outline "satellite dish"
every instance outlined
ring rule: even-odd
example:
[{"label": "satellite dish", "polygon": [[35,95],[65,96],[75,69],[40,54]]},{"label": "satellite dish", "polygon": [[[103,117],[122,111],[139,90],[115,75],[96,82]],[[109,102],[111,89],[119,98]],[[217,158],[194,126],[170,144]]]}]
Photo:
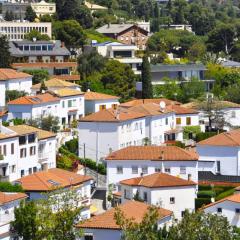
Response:
[{"label": "satellite dish", "polygon": [[163,110],[165,109],[166,105],[167,104],[163,101],[161,101],[159,105],[160,105],[160,109]]}]

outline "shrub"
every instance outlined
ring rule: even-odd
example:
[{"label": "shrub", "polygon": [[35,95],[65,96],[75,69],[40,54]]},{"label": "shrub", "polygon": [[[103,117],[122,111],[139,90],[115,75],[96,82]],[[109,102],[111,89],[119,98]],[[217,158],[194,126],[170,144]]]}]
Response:
[{"label": "shrub", "polygon": [[231,195],[235,192],[235,189],[233,188],[228,190],[223,192],[217,196],[215,200],[217,201],[222,199]]},{"label": "shrub", "polygon": [[212,187],[209,185],[199,185],[198,188],[199,191],[208,190],[212,190]]},{"label": "shrub", "polygon": [[195,199],[195,208],[198,209],[204,206],[205,205],[209,204],[210,202],[211,204],[211,198],[199,198]]},{"label": "shrub", "polygon": [[73,153],[77,154],[78,152],[78,140],[79,139],[75,138],[69,141],[65,142],[65,145],[66,149],[72,153]]},{"label": "shrub", "polygon": [[183,134],[183,138],[185,139],[189,139],[189,134],[191,133],[196,135],[200,133],[201,133],[201,129],[200,126],[186,126],[182,129],[184,130]]},{"label": "shrub", "polygon": [[17,184],[13,185],[11,183],[7,182],[0,182],[0,192],[24,192],[24,191],[21,185]]},{"label": "shrub", "polygon": [[215,132],[199,132],[201,133],[197,133],[196,136],[196,141],[198,142],[206,139],[211,137],[215,135],[217,135],[217,133]]},{"label": "shrub", "polygon": [[205,190],[203,191],[199,191],[197,195],[199,199],[200,198],[208,198],[215,197],[215,192],[212,190]]}]

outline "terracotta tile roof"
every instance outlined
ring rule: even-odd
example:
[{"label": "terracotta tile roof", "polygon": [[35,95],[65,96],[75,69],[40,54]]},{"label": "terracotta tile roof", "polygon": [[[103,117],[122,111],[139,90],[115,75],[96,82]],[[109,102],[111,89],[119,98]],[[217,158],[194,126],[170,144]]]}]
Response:
[{"label": "terracotta tile roof", "polygon": [[26,73],[20,72],[16,72],[18,71],[8,68],[0,68],[0,80],[8,80],[12,79],[27,78],[32,76]]},{"label": "terracotta tile roof", "polygon": [[117,122],[126,121],[132,119],[142,118],[146,115],[145,114],[132,111],[131,111],[127,109],[117,108],[119,109],[115,110],[111,108],[112,109],[107,109],[99,111],[100,112],[93,113],[80,119],[79,122]]},{"label": "terracotta tile roof", "polygon": [[7,110],[4,110],[0,112],[0,117],[6,116],[5,115],[9,112]]},{"label": "terracotta tile roof", "polygon": [[[234,103],[235,102],[225,101],[214,101],[212,104],[212,108],[224,109],[227,108],[240,108],[240,104]],[[206,101],[202,101],[204,102],[192,102],[181,105],[186,108],[190,108],[198,110],[204,110],[206,107]]]},{"label": "terracotta tile roof", "polygon": [[20,183],[25,191],[50,191],[56,188],[62,187],[61,188],[79,185],[87,181],[93,180],[92,179],[92,177],[78,174],[61,169],[55,168],[45,171],[37,172],[33,174],[23,177],[15,181],[19,183]]},{"label": "terracotta tile roof", "polygon": [[204,140],[197,143],[197,145],[205,145],[222,146],[240,146],[240,129],[236,129],[231,131],[222,133],[209,138]]},{"label": "terracotta tile roof", "polygon": [[106,94],[96,92],[88,91],[86,92],[85,92],[84,96],[86,101],[87,100],[102,100],[115,99],[119,99],[119,97]]},{"label": "terracotta tile roof", "polygon": [[[86,221],[77,225],[77,227],[82,228],[107,229],[115,229],[117,230],[121,229],[119,225],[117,225],[115,220],[114,218],[115,208],[111,208],[113,209],[108,210],[104,213],[93,217]],[[128,219],[129,219],[133,218],[135,223],[140,223],[143,219],[144,216],[147,212],[150,205],[137,201],[129,201],[125,203],[118,206],[122,211],[126,217]],[[159,208],[159,220],[172,215],[172,212],[168,210],[161,208]]]},{"label": "terracotta tile roof", "polygon": [[52,78],[56,78],[61,79],[67,81],[76,81],[80,80],[80,75],[53,75]]},{"label": "terracotta tile roof", "polygon": [[84,93],[78,90],[73,89],[69,88],[64,88],[56,90],[55,89],[54,94],[55,94],[60,97],[74,96],[79,95],[83,95]]},{"label": "terracotta tile roof", "polygon": [[198,157],[196,153],[192,151],[188,151],[184,149],[180,148],[176,146],[131,146],[127,147],[111,153],[111,154],[106,157],[106,160],[142,160],[161,161],[197,161]]},{"label": "terracotta tile roof", "polygon": [[135,186],[142,186],[150,188],[172,187],[185,186],[190,186],[197,185],[195,182],[182,179],[183,178],[176,177],[168,174],[162,173],[153,173],[155,174],[147,175],[142,177],[138,177],[124,180],[120,182],[120,183],[124,185]]},{"label": "terracotta tile roof", "polygon": [[[79,85],[72,83],[56,78],[52,78],[52,79],[45,81],[44,82],[47,88],[55,87],[56,88],[72,87],[76,87],[79,86]],[[39,83],[34,85],[33,84],[32,89],[40,89],[41,85],[41,83]]]},{"label": "terracotta tile roof", "polygon": [[0,192],[0,205],[3,205],[10,202],[22,199],[24,199],[28,197],[25,193],[16,193],[4,192]]},{"label": "terracotta tile roof", "polygon": [[113,195],[114,196],[118,198],[121,198],[122,194],[121,192],[114,192]]},{"label": "terracotta tile roof", "polygon": [[238,203],[240,203],[240,194],[234,194],[232,195],[227,197],[215,202],[209,204],[203,207],[202,208],[202,209],[206,209],[207,208],[215,205],[222,202],[227,201]]},{"label": "terracotta tile roof", "polygon": [[37,136],[39,140],[42,140],[48,138],[55,137],[56,135],[55,133],[48,131],[37,128],[31,126],[25,125],[17,125],[15,126],[9,126],[8,128],[15,132],[19,135],[27,134],[32,133],[37,133]]},{"label": "terracotta tile roof", "polygon": [[35,63],[13,63],[12,66],[15,69],[23,68],[21,69],[28,68],[32,69],[35,68],[54,68],[70,67],[75,68],[77,67],[77,63],[75,62],[52,62],[48,63],[39,62]]},{"label": "terracotta tile roof", "polygon": [[40,94],[33,96],[24,96],[8,102],[8,105],[12,104],[13,105],[37,105],[50,102],[57,102],[61,100],[57,97],[52,95],[53,94],[47,93],[43,93],[45,94]]},{"label": "terracotta tile roof", "polygon": [[180,105],[170,105],[166,107],[168,108],[166,109],[174,111],[177,114],[175,115],[190,114],[198,114],[198,111],[195,110],[191,108],[187,108]]}]

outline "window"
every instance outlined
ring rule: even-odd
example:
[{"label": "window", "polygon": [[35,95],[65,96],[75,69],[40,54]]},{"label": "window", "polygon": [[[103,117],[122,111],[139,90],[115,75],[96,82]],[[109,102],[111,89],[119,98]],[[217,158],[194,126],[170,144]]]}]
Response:
[{"label": "window", "polygon": [[157,168],[156,166],[155,171],[156,172],[161,172],[161,168]]},{"label": "window", "polygon": [[123,167],[121,166],[117,166],[117,174],[123,174]]},{"label": "window", "polygon": [[170,174],[171,173],[171,169],[167,167],[165,169],[165,173],[169,173]]},{"label": "window", "polygon": [[22,148],[21,150],[20,148],[20,158],[22,158],[26,157],[26,148]]},{"label": "window", "polygon": [[25,173],[24,170],[21,170],[21,177],[23,177]]},{"label": "window", "polygon": [[187,125],[191,125],[191,117],[187,117],[186,119],[186,123]]},{"label": "window", "polygon": [[65,101],[62,101],[62,108],[65,108]]},{"label": "window", "polygon": [[181,125],[181,118],[176,118],[176,125]]},{"label": "window", "polygon": [[116,110],[118,105],[116,104],[112,104],[112,108]]},{"label": "window", "polygon": [[138,174],[138,166],[132,166],[132,174]]},{"label": "window", "polygon": [[168,125],[168,118],[165,118],[165,125]]},{"label": "window", "polygon": [[35,134],[32,134],[28,135],[28,143],[32,143],[35,142]]},{"label": "window", "polygon": [[3,155],[6,156],[7,154],[7,146],[5,145],[3,145]]},{"label": "window", "polygon": [[147,192],[144,192],[143,195],[143,199],[146,203],[148,199]]},{"label": "window", "polygon": [[148,167],[146,166],[142,166],[142,173],[144,174],[148,174]]},{"label": "window", "polygon": [[33,146],[31,147],[30,148],[30,156],[37,154],[36,153],[36,148],[37,147]]},{"label": "window", "polygon": [[32,174],[32,168],[28,168],[30,169],[28,170],[29,174]]},{"label": "window", "polygon": [[238,208],[236,208],[235,211],[235,213],[240,214],[240,209]]},{"label": "window", "polygon": [[68,108],[71,107],[72,107],[72,100],[68,100]]},{"label": "window", "polygon": [[231,112],[231,117],[234,118],[236,118],[236,112],[234,111]]},{"label": "window", "polygon": [[222,213],[222,208],[217,208],[217,213]]},{"label": "window", "polygon": [[180,174],[186,174],[186,167],[184,166],[180,166]]},{"label": "window", "polygon": [[19,139],[19,144],[21,145],[26,144],[26,136],[20,136]]},{"label": "window", "polygon": [[33,167],[33,171],[34,173],[37,172],[37,167]]},{"label": "window", "polygon": [[126,189],[124,189],[124,198],[127,199],[131,199],[130,196],[130,190]]},{"label": "window", "polygon": [[84,240],[93,240],[93,236],[91,235],[85,235],[84,238]]},{"label": "window", "polygon": [[11,153],[13,156],[14,152],[14,143],[11,143]]},{"label": "window", "polygon": [[76,107],[77,106],[76,101],[76,99],[73,99],[72,102],[72,107]]},{"label": "window", "polygon": [[170,204],[174,204],[175,202],[175,198],[174,197],[170,197]]},{"label": "window", "polygon": [[190,174],[188,174],[188,181],[192,180],[192,175]]},{"label": "window", "polygon": [[99,109],[100,111],[106,109],[106,105],[99,105]]},{"label": "window", "polygon": [[11,173],[15,173],[16,171],[16,165],[12,165],[11,168]]}]

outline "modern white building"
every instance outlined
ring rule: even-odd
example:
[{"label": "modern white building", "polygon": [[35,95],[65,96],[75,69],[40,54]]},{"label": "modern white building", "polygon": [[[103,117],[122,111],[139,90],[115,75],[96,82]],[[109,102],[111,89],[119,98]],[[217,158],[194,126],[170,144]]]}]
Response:
[{"label": "modern white building", "polygon": [[2,107],[6,105],[6,91],[8,90],[12,90],[23,91],[27,93],[28,94],[30,94],[32,85],[32,76],[26,73],[21,72],[17,72],[16,70],[5,68],[0,68],[0,93],[1,91],[0,100],[0,107]]},{"label": "modern white building", "polygon": [[178,177],[172,176],[168,174],[162,173],[154,173],[152,174],[124,180],[120,182],[121,186],[121,191],[122,195],[121,199],[121,203],[131,200],[135,199],[137,197],[147,203],[151,205],[155,205],[169,210],[173,212],[173,217],[179,220],[183,217],[185,211],[187,210],[191,212],[195,211],[196,186],[197,184],[195,182],[182,179]]},{"label": "modern white building", "polygon": [[119,104],[119,97],[101,93],[95,92],[88,90],[88,91],[84,93],[85,107],[85,115],[86,115],[97,112],[101,110],[107,109],[111,108],[116,109]]},{"label": "modern white building", "polygon": [[53,168],[46,171],[41,171],[21,178],[15,181],[15,183],[20,184],[24,190],[28,195],[30,200],[36,200],[46,198],[46,192],[53,191],[61,189],[64,191],[69,189],[73,186],[76,191],[78,204],[84,208],[81,211],[80,215],[82,219],[90,219],[91,193],[91,187],[92,177],[84,175],[80,175],[72,172],[57,168]]},{"label": "modern white building", "polygon": [[129,45],[117,42],[108,42],[94,44],[93,47],[96,48],[97,52],[101,55],[110,59],[118,60],[119,62],[127,64],[131,67],[135,74],[141,74],[142,58],[136,57],[135,52],[140,49],[135,45]]},{"label": "modern white building", "polygon": [[[105,239],[114,240],[120,240],[122,236],[122,230],[120,226],[116,222],[114,218],[115,208],[111,208],[113,209],[108,210],[104,213],[93,217],[86,221],[77,225],[77,228],[83,229],[84,235],[80,240],[107,240]],[[147,212],[150,205],[141,202],[135,201],[130,201],[118,206],[128,220],[133,218],[136,223],[140,223],[143,219],[144,216]],[[172,212],[163,208],[159,208],[159,218],[157,224],[159,229],[165,225],[170,225],[172,221]]]},{"label": "modern white building", "polygon": [[24,201],[28,196],[24,193],[3,192],[2,192],[0,192],[0,238],[4,240],[8,240],[17,239],[17,235],[13,232],[12,232],[10,228],[11,228],[10,223],[15,220],[14,210],[19,207],[21,201]]},{"label": "modern white building", "polygon": [[239,227],[240,227],[240,194],[237,193],[237,194],[232,195],[218,201],[212,203],[203,207],[203,211],[206,213],[214,214],[219,215],[226,217],[229,223],[234,226]]},{"label": "modern white building", "polygon": [[192,151],[188,151],[184,149],[174,146],[131,146],[111,153],[105,159],[107,167],[107,184],[116,185],[115,190],[117,186],[119,192],[121,189],[119,183],[123,180],[151,174],[158,172],[166,173],[187,180],[191,180],[198,183],[198,157],[196,153]]},{"label": "modern white building", "polygon": [[56,4],[51,2],[50,4],[50,2],[46,2],[43,0],[39,1],[41,2],[31,2],[31,6],[32,8],[35,12],[38,18],[39,17],[40,17],[44,15],[53,15],[56,11]]},{"label": "modern white building", "polygon": [[33,173],[43,169],[50,169],[56,167],[56,135],[53,133],[29,126],[25,125],[17,125],[8,127],[0,126],[0,154],[1,158],[0,163],[0,177],[1,181],[9,181],[11,182],[19,178]]},{"label": "modern white building", "polygon": [[52,26],[51,22],[37,22],[17,21],[0,21],[0,34],[6,35],[9,40],[12,41],[20,41],[24,39],[25,38],[25,34],[27,34],[33,30],[37,30],[38,31],[42,34],[44,34],[48,35],[51,40],[52,36]]},{"label": "modern white building", "polygon": [[197,144],[197,152],[199,156],[199,162],[198,171],[205,171],[210,172],[214,174],[228,175],[235,176],[240,176],[240,166],[239,162],[240,158],[240,129],[239,129],[219,134],[202,141]]}]

